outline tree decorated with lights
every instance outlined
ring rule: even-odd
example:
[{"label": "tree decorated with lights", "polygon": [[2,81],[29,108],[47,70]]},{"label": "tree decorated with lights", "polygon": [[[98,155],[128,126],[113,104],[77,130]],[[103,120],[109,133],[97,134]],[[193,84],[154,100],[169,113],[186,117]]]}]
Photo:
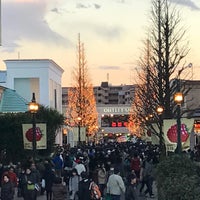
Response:
[{"label": "tree decorated with lights", "polygon": [[96,103],[92,84],[90,80],[89,74],[87,66],[87,62],[85,56],[85,52],[84,45],[80,40],[80,34],[78,39],[77,54],[77,61],[78,59],[77,67],[74,68],[73,73],[73,79],[74,81],[68,91],[68,103],[66,117],[67,115],[67,124],[72,127],[77,126],[79,123],[81,127],[85,127],[88,136],[94,136],[96,133],[98,129],[98,116],[96,108]]}]

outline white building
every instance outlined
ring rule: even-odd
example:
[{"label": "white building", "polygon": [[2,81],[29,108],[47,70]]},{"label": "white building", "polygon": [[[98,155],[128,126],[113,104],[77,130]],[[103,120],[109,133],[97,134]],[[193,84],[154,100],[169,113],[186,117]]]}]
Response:
[{"label": "white building", "polygon": [[[61,113],[62,113],[62,92],[61,81],[64,70],[51,59],[16,59],[14,60],[5,60],[6,67],[6,71],[1,71],[1,77],[0,85],[16,91],[18,94],[29,102],[31,101],[32,97],[32,93],[35,93],[36,100],[39,104],[55,109]],[[61,130],[56,139],[56,144],[62,144],[62,133]]]}]

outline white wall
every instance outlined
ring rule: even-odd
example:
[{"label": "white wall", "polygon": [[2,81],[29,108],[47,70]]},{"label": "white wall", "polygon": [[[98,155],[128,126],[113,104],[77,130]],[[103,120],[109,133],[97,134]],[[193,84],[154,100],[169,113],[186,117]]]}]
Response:
[{"label": "white wall", "polygon": [[[49,59],[20,59],[16,60],[6,60],[4,61],[6,65],[7,70],[7,77],[5,87],[16,90],[18,94],[28,101],[31,101],[32,97],[32,93],[35,93],[35,97],[37,102],[42,105],[53,108],[62,113],[62,96],[61,81],[64,70],[53,61]],[[62,130],[57,130],[56,143],[62,145]],[[56,101],[55,98],[55,90],[56,92]]]},{"label": "white wall", "polygon": [[[35,93],[36,101],[40,104],[50,107],[55,108],[60,112],[62,112],[62,104],[61,83],[62,73],[64,72],[63,69],[51,60],[47,59],[28,59],[22,60],[5,60],[6,65],[7,69],[7,78],[6,87],[11,89],[15,89],[20,95],[28,101],[31,101],[33,91]],[[55,107],[55,91],[56,89],[57,103]]]}]

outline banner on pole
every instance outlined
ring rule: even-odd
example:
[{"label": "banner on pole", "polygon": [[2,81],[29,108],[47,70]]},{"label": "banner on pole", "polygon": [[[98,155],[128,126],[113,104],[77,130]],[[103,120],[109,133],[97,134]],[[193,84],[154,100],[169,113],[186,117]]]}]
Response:
[{"label": "banner on pole", "polygon": [[[177,121],[174,119],[165,119],[163,128],[165,142],[166,146],[169,151],[173,151],[176,149],[177,143]],[[190,139],[191,133],[193,129],[194,119],[181,118],[181,138],[182,146],[183,150],[186,149],[190,148]]]},{"label": "banner on pole", "polygon": [[[46,129],[46,124],[44,123],[38,123],[40,124],[36,124],[36,149],[46,149],[47,147]],[[33,139],[33,133],[32,124],[22,124],[23,136],[24,149],[33,149],[32,145]]]},{"label": "banner on pole", "polygon": [[[163,133],[163,138],[165,142],[166,148],[167,151],[171,151],[174,152],[177,146],[177,120],[175,119],[164,119],[163,121],[163,125],[162,129]],[[181,137],[182,149],[185,150],[189,149],[191,144],[191,134],[193,130],[194,120],[194,119],[181,118]],[[154,132],[149,128],[150,129],[146,130],[144,139],[147,141],[151,141],[153,143],[151,144],[155,144],[159,145],[159,139],[158,135],[152,134]],[[153,129],[159,134],[159,130],[157,125],[156,124],[152,124]]]},{"label": "banner on pole", "polygon": [[[83,141],[81,142],[86,141],[86,128],[84,127],[80,127],[80,141]],[[79,128],[77,127],[73,127],[73,131],[72,129],[73,133],[73,138],[74,142],[77,142],[79,137],[79,133],[77,132],[79,132]]]}]

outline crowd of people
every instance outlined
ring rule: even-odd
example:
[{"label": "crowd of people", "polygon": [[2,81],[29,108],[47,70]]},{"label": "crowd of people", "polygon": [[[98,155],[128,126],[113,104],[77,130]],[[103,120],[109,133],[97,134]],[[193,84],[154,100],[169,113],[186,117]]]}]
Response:
[{"label": "crowd of people", "polygon": [[98,198],[91,195],[91,183],[96,183],[101,194],[101,199],[119,200],[122,194],[124,194],[126,200],[136,200],[141,195],[145,195],[153,198],[152,186],[154,179],[154,166],[158,163],[160,154],[158,146],[146,143],[141,140],[137,140],[136,142],[116,143],[108,143],[93,145],[83,145],[71,148],[69,146],[57,148],[53,156],[35,163],[30,157],[25,164],[18,163],[14,165],[11,163],[7,166],[0,165],[1,187],[1,200],[13,200],[15,192],[18,197],[23,197],[24,200],[36,200],[38,195],[46,195],[46,200],[62,200],[66,199],[73,200],[88,200]]}]

